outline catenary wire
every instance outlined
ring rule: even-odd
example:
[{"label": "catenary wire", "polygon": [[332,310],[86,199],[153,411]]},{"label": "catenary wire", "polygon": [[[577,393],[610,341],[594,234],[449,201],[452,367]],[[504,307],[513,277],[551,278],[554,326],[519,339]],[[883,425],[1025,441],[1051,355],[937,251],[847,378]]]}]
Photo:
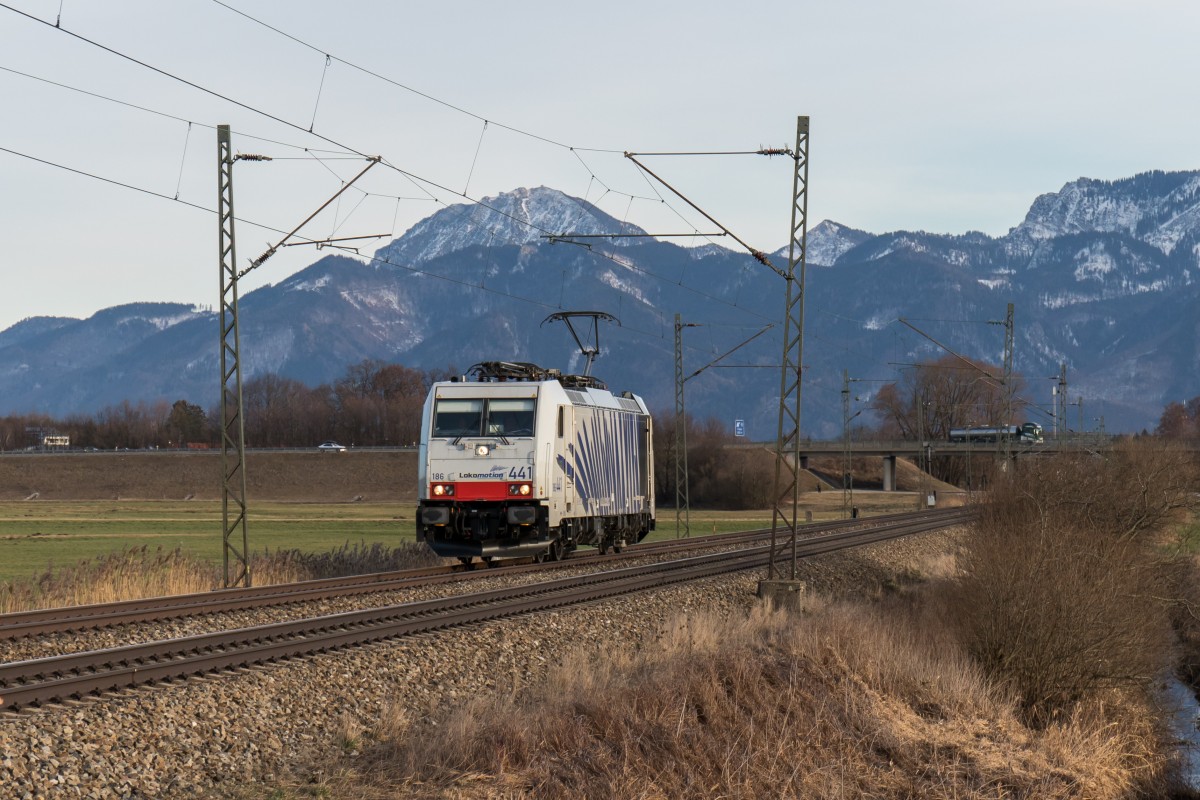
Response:
[{"label": "catenary wire", "polygon": [[[280,124],[314,136],[347,152],[367,157],[358,150],[322,134],[305,130],[303,126],[208,88],[161,68],[155,66],[82,35],[62,28],[52,26],[46,21],[1,2],[0,7],[32,21],[45,25],[104,51],[161,75],[251,112],[265,117]],[[381,163],[407,178],[416,185],[425,184],[483,207],[518,224],[531,228],[545,234],[553,233],[529,221],[517,217],[487,203],[481,199],[473,198],[463,192],[458,192],[438,182],[401,168],[385,158],[381,158]],[[766,320],[765,316],[680,283],[672,282],[699,295]],[[602,252],[595,252],[598,256],[606,258],[626,268],[634,269],[647,275],[669,282],[667,279]],[[82,171],[63,167],[79,174],[100,179],[110,183],[170,199],[172,198],[111,179],[102,178]],[[619,152],[590,148],[579,148],[593,152]],[[57,166],[53,162],[26,156],[42,163]],[[574,149],[551,140],[544,140],[550,143]],[[18,155],[26,155],[15,151],[5,150]],[[543,139],[545,138],[530,134],[534,138]],[[177,117],[181,121],[188,121]],[[267,226],[262,227],[273,230]]]},{"label": "catenary wire", "polygon": [[[367,156],[356,149],[317,132],[305,130],[302,125],[289,121],[271,113],[232,98],[163,69],[149,64],[129,55],[77,33],[56,26],[55,29],[116,56],[148,69],[171,79],[182,83],[197,90],[238,106],[253,113],[259,114],[286,126],[317,137],[326,142],[341,148],[345,151],[365,157]],[[381,158],[381,163],[409,179],[415,185],[423,183],[488,209],[520,225],[524,225],[545,234],[550,234],[551,232],[527,220],[521,219],[500,209],[494,207],[480,199],[471,197],[466,192],[458,192],[437,182],[403,169],[392,163],[385,158]],[[49,26],[49,22],[0,2],[0,8],[6,9],[35,22]],[[592,152],[619,152],[594,148],[574,148],[532,134],[528,135],[571,150],[581,149]],[[757,316],[762,316],[736,305],[693,289],[699,294],[704,295],[730,306]],[[671,207],[660,195],[659,201]],[[630,202],[634,199],[636,195],[629,194]],[[316,48],[306,44],[310,48],[316,50]],[[678,216],[678,210],[672,209]],[[652,274],[647,271],[641,270],[647,274]],[[508,126],[500,126],[509,130]],[[616,192],[620,194],[627,194],[622,192]],[[676,284],[682,286],[682,282]]]},{"label": "catenary wire", "polygon": [[[109,96],[0,65],[0,71],[8,73],[115,104],[165,118],[216,131],[217,125],[187,119],[176,115],[122,100]],[[335,154],[359,160],[362,156],[339,150],[326,150],[294,144],[238,131],[238,136],[258,141],[307,152]]]},{"label": "catenary wire", "polygon": [[[183,205],[216,216],[216,210],[188,201],[175,199],[168,195],[121,181],[92,173],[1,146],[0,151],[57,169],[143,194]],[[559,308],[552,304],[509,292],[487,287],[464,280],[418,268],[397,263],[375,255],[365,256],[360,257],[374,263],[381,263],[414,274],[422,275],[526,303],[538,307],[553,310]],[[281,234],[286,231],[261,223],[240,217],[234,217],[239,222]],[[650,332],[628,326],[622,326],[627,330],[638,333],[650,339],[663,338]],[[311,240],[306,236],[296,236],[314,245],[320,244],[320,240]]]},{"label": "catenary wire", "polygon": [[[326,59],[326,69],[331,58],[347,66],[384,82],[482,122],[485,134],[489,124],[550,145],[566,149],[576,156],[594,178],[595,174],[579,155],[579,151],[614,154],[624,152],[618,149],[581,147],[568,145],[559,141],[512,126],[499,123],[449,102],[385,76],[342,58],[332,55],[327,51],[277,27],[255,17],[220,0],[212,0],[215,4],[322,56]],[[677,216],[686,223],[691,224],[683,215],[663,198],[651,184],[659,201],[667,206]],[[602,181],[598,181],[608,190],[618,194],[627,194],[618,190],[614,190]],[[471,171],[473,175],[475,165],[473,161]],[[466,181],[469,188],[470,175]],[[481,132],[480,145],[484,136]],[[477,146],[475,159],[479,151]],[[466,189],[462,194],[466,198]],[[649,197],[640,199],[653,200]],[[631,199],[636,195],[629,194]]]},{"label": "catenary wire", "polygon": [[[276,27],[254,17],[220,0],[211,0],[216,4],[248,20],[315,52],[339,62],[346,66],[435,103],[485,123],[490,122],[485,117],[385,76],[334,55]],[[578,149],[590,152],[611,153],[616,154],[623,151],[616,149],[594,148],[579,148],[512,126],[497,122],[491,120],[491,124],[517,134],[558,147],[573,150]]]}]

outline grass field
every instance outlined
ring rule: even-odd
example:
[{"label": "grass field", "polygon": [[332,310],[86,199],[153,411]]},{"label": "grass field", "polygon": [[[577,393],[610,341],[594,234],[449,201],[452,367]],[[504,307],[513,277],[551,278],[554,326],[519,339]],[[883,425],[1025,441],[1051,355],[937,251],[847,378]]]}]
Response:
[{"label": "grass field", "polygon": [[[0,502],[0,583],[40,573],[52,565],[67,566],[85,559],[135,546],[171,550],[176,549],[216,563],[222,559],[222,514],[220,501],[72,501],[64,502]],[[415,540],[413,504],[360,503],[316,504],[274,502],[251,505],[246,521],[251,552],[285,548],[320,553],[350,542],[379,542],[391,546]]]},{"label": "grass field", "polygon": [[[134,547],[180,552],[219,564],[222,557],[222,525],[219,486],[219,460],[210,455],[133,453],[101,456],[93,454],[60,457],[0,458],[0,583],[43,575],[47,571]],[[248,535],[251,553],[286,549],[318,554],[348,545],[377,543],[389,549],[415,540],[416,452],[363,451],[335,457],[313,452],[255,453],[249,491]],[[753,511],[692,511],[689,530],[693,536],[771,525],[771,510]],[[855,491],[852,502],[866,515],[916,509],[913,493]],[[843,516],[843,496],[840,491],[802,493],[800,520],[811,511],[814,522]],[[675,512],[663,502],[658,509],[658,528],[651,540],[676,537]],[[915,485],[901,463],[898,478]]]},{"label": "grass field", "polygon": [[[0,583],[34,576],[53,566],[69,566],[86,559],[135,546],[183,552],[218,564],[222,557],[222,518],[219,500],[166,501],[140,500],[82,501],[0,501]],[[360,542],[379,543],[391,547],[415,540],[414,503],[325,503],[259,502],[251,505],[246,520],[251,553],[285,548],[317,553]],[[693,536],[770,526],[771,510],[733,511],[693,510],[690,515],[690,532]],[[867,515],[912,509],[913,497],[903,493],[856,493],[855,502]],[[841,493],[805,494],[800,519],[810,510],[815,521],[841,517]],[[676,537],[674,508],[659,508],[658,529],[651,534],[650,541]]]}]

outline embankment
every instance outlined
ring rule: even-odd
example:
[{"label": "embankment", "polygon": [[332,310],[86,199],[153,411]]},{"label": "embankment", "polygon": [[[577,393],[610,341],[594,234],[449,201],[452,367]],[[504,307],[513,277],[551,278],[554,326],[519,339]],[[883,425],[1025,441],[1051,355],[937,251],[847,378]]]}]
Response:
[{"label": "embankment", "polygon": [[[222,496],[222,457],[219,451],[186,452],[170,451],[125,451],[69,454],[6,454],[0,457],[0,501],[31,499],[60,500],[142,499],[147,500],[218,499]],[[340,454],[309,451],[252,451],[247,453],[244,467],[248,498],[267,501],[312,502],[344,502],[358,499],[371,502],[416,502],[416,450],[351,450]]]}]

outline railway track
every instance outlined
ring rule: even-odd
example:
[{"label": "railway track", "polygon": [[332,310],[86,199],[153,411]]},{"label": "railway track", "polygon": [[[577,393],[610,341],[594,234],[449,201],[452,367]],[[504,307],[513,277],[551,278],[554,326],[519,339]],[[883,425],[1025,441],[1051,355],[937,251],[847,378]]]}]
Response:
[{"label": "railway track", "polygon": [[[770,536],[770,528],[636,545],[619,554],[581,553],[561,562],[535,564],[526,559],[488,569],[481,564],[471,567],[455,564],[355,576],[105,603],[0,614],[0,641],[53,633],[78,631],[291,604],[470,580],[483,576],[492,577],[600,564],[620,563],[649,556],[667,555],[695,550],[737,546],[764,540]],[[826,522],[805,526],[803,533],[809,536],[891,522],[943,515],[955,509]]]},{"label": "railway track", "polygon": [[[607,598],[738,571],[765,567],[770,557],[770,545],[757,545],[738,550],[697,556],[443,598],[148,643],[0,665],[0,710],[12,711],[149,684],[179,680],[224,669],[262,664],[420,633],[599,601]],[[797,556],[805,557],[951,526],[970,520],[971,511],[954,510],[932,514],[908,515],[879,524],[804,538],[797,543]]]}]

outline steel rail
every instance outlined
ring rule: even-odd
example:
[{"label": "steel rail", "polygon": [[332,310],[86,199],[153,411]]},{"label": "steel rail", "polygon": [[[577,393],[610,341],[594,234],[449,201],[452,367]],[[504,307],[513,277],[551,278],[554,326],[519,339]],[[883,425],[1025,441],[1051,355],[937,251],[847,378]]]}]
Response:
[{"label": "steel rail", "polygon": [[[409,635],[575,605],[731,572],[763,567],[771,557],[769,544],[739,551],[718,553],[469,594],[181,638],[0,665],[0,710],[14,710],[163,681],[171,681],[234,667],[256,665]],[[834,533],[805,540],[798,548],[805,557],[950,526],[972,518],[972,511],[963,512],[887,524],[866,529]]]},{"label": "steel rail", "polygon": [[[766,528],[698,537],[684,541],[660,542],[631,546],[620,554],[585,554],[560,562],[530,564],[527,560],[489,570],[459,565],[439,566],[245,588],[241,587],[206,592],[0,614],[0,641],[51,633],[76,631],[282,605],[322,599],[383,592],[470,579],[619,561],[667,553],[727,546],[761,538],[770,533]],[[946,509],[816,523],[804,529],[812,534],[935,514],[946,514]]]}]

